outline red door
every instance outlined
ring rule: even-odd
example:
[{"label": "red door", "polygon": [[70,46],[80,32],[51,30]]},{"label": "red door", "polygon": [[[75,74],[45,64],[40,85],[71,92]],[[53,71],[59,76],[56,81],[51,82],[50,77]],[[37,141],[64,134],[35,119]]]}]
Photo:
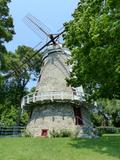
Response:
[{"label": "red door", "polygon": [[74,111],[75,121],[75,125],[83,125],[83,122],[81,113],[81,109],[78,107],[73,107]]}]

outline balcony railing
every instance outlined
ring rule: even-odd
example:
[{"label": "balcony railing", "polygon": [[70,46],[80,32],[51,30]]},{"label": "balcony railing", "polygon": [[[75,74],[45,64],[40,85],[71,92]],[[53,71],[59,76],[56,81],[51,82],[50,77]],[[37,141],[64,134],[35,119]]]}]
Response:
[{"label": "balcony railing", "polygon": [[62,101],[68,100],[75,101],[81,101],[79,102],[85,101],[84,95],[83,92],[80,92],[76,94],[73,92],[59,92],[56,91],[52,92],[35,92],[27,95],[22,98],[21,107],[21,108],[25,108],[23,107],[32,103],[44,101],[49,101],[47,100],[53,101],[57,100]]}]

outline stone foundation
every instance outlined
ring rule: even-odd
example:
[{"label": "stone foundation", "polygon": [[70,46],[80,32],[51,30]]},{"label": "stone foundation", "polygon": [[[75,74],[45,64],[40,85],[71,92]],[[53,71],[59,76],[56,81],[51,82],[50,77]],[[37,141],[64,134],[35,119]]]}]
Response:
[{"label": "stone foundation", "polygon": [[88,116],[87,110],[83,108],[81,108],[81,112],[83,119],[83,124],[85,125],[79,126],[80,125],[75,125],[75,121],[74,112],[72,105],[73,104],[66,104],[54,103],[52,104],[45,104],[41,106],[36,106],[34,110],[33,111],[31,118],[27,126],[27,130],[31,135],[36,137],[37,136],[41,136],[44,134],[49,137],[52,135],[50,133],[54,131],[57,132],[59,132],[63,130],[67,130],[71,132],[76,134],[76,133],[80,135],[81,132],[83,135],[83,126],[87,126],[89,121]]}]

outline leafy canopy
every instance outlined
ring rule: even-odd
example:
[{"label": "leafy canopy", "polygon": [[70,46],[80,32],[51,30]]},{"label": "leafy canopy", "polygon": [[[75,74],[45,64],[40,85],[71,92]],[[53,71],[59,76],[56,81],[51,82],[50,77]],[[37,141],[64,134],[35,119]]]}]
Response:
[{"label": "leafy canopy", "polygon": [[119,0],[81,0],[78,5],[73,15],[73,20],[65,24],[66,33],[64,36],[66,45],[72,50],[72,57],[70,63],[73,67],[73,69],[69,83],[74,86],[78,86],[82,84],[86,92],[90,94],[94,99],[99,98],[108,98],[110,99],[115,98],[120,99],[120,41],[120,4]]},{"label": "leafy canopy", "polygon": [[[9,52],[9,53],[5,55],[5,61],[6,63],[5,70],[7,77],[6,75],[6,80],[4,81],[7,88],[6,91],[9,96],[7,96],[11,99],[12,105],[15,105],[20,106],[20,102],[22,97],[23,97],[26,92],[26,86],[31,79],[34,80],[38,77],[40,70],[41,63],[42,59],[41,54],[37,54],[36,56],[31,59],[29,59],[34,53],[35,52],[32,48],[25,46],[18,46],[18,47],[15,51],[15,53],[13,53]],[[13,97],[12,95],[13,93]],[[14,96],[15,95],[17,96]]]},{"label": "leafy canopy", "polygon": [[5,60],[4,75],[7,75],[5,76],[1,76],[0,79],[0,121],[2,125],[13,125],[17,123],[18,124],[25,124],[27,119],[27,114],[24,114],[24,115],[21,120],[21,109],[20,110],[21,102],[21,98],[28,93],[27,87],[26,87],[28,83],[31,79],[34,80],[37,78],[40,71],[41,63],[42,59],[41,54],[37,54],[36,56],[31,59],[30,58],[34,53],[35,52],[32,48],[25,46],[18,46],[18,47],[13,54],[13,52],[9,52],[5,54],[4,58]]},{"label": "leafy canopy", "polygon": [[6,63],[4,61],[4,56],[3,56],[6,51],[6,50],[4,43],[6,42],[10,42],[8,41],[12,40],[13,34],[15,34],[14,29],[13,20],[9,13],[9,10],[8,3],[12,2],[9,0],[0,0],[0,69],[3,68],[4,65],[2,64]]}]

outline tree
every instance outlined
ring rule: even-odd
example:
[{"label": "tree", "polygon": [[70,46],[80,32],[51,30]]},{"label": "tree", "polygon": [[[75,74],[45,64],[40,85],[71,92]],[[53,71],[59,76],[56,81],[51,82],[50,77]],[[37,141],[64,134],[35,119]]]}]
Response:
[{"label": "tree", "polygon": [[10,14],[9,15],[9,10],[8,3],[12,2],[10,1],[12,0],[1,0],[0,3],[0,68],[2,68],[4,63],[3,64],[4,60],[3,54],[7,53],[6,52],[6,50],[4,44],[6,42],[10,42],[8,41],[12,40],[13,34],[15,34],[14,29],[13,20]]},{"label": "tree", "polygon": [[[15,103],[12,105],[16,105],[19,107],[21,102],[21,98],[23,97],[26,92],[26,86],[31,79],[34,80],[36,79],[39,74],[40,70],[41,62],[42,59],[41,54],[37,54],[36,56],[31,59],[28,58],[36,52],[31,48],[26,46],[18,46],[18,47],[14,53],[9,52],[5,57],[6,64],[6,68],[5,68],[8,75],[8,78],[6,79],[6,83],[8,87],[11,90],[7,93],[13,94],[12,93],[16,95],[16,97],[13,101],[14,96],[9,96],[13,99],[10,100]],[[10,73],[10,77],[9,75]]]},{"label": "tree", "polygon": [[120,99],[120,41],[120,4],[119,0],[113,1],[115,0],[81,0],[78,4],[78,6],[73,15],[73,20],[65,24],[66,33],[64,34],[65,43],[72,51],[72,57],[70,63],[73,67],[73,71],[72,71],[70,80],[67,81],[74,86],[79,86],[82,84],[86,92],[90,95],[92,99],[102,98],[106,98],[113,99],[111,98]]},{"label": "tree", "polygon": [[8,4],[12,1],[8,0],[1,0],[0,3],[0,104],[3,103],[5,95],[6,85],[4,80],[5,80],[2,74],[1,74],[4,69],[5,65],[5,61],[4,57],[7,53],[6,49],[4,45],[5,42],[10,42],[8,41],[12,40],[13,34],[15,34],[14,30],[13,21],[12,17],[9,14],[9,9]]},{"label": "tree", "polygon": [[[0,112],[0,121],[2,121],[2,123],[5,119],[7,120],[3,123],[6,124],[10,124],[15,123],[15,119],[17,116],[17,125],[19,125],[21,112],[21,100],[24,95],[28,93],[27,87],[26,86],[31,79],[34,80],[36,79],[40,71],[41,64],[42,58],[41,54],[38,54],[31,59],[30,58],[34,53],[35,52],[32,48],[25,46],[18,46],[18,47],[15,52],[15,53],[8,52],[5,56],[5,63],[4,72],[6,76],[4,77],[0,77],[2,78],[1,81],[2,82],[0,86],[0,93],[1,91],[0,98],[1,107]],[[9,120],[10,117],[10,122]]]},{"label": "tree", "polygon": [[101,98],[103,99],[100,99],[96,101],[96,106],[95,104],[93,110],[92,108],[91,116],[93,123],[96,126],[111,126],[120,127],[120,100],[118,100],[112,99],[114,100],[105,99]]}]

